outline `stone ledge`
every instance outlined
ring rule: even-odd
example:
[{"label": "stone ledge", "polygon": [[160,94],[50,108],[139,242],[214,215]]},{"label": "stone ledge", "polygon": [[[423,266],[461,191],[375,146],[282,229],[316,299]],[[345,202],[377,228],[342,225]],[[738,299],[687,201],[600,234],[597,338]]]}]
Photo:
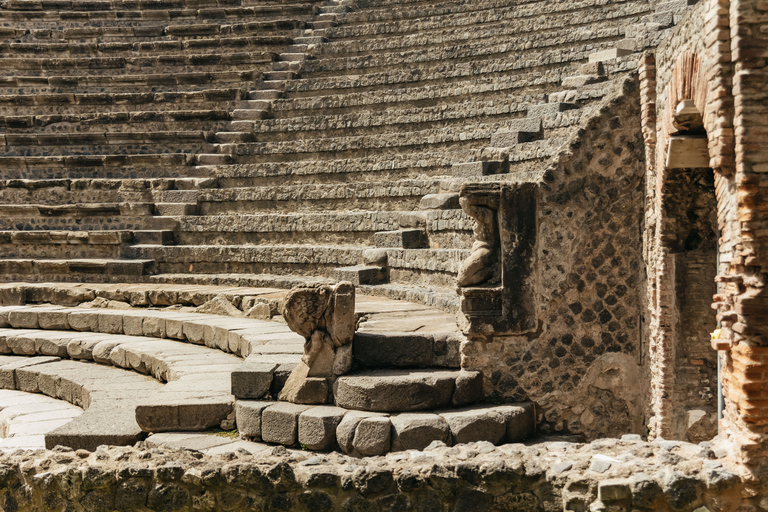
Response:
[{"label": "stone ledge", "polygon": [[[530,403],[497,406],[483,405],[449,411],[428,411],[417,413],[391,414],[353,410],[330,406],[299,406],[280,402],[237,400],[236,409],[238,429],[249,438],[295,446],[316,450],[340,449],[346,453],[359,456],[382,455],[391,451],[404,450],[422,450],[435,441],[449,445],[482,441],[497,444],[523,441],[533,435],[535,430],[534,406]],[[268,435],[263,437],[265,413],[269,417]]]}]

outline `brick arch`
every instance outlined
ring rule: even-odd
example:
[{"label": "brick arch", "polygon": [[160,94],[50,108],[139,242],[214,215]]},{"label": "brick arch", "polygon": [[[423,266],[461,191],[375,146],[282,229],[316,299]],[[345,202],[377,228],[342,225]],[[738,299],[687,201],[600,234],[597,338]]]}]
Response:
[{"label": "brick arch", "polygon": [[718,69],[704,64],[698,54],[689,50],[683,50],[677,57],[669,82],[666,87],[666,102],[660,123],[657,168],[663,169],[670,134],[678,130],[674,124],[675,111],[679,103],[684,100],[692,100],[701,115],[708,139],[708,149],[711,168],[720,176],[732,176],[735,168],[732,110],[722,108],[725,89],[722,80],[718,78]]}]

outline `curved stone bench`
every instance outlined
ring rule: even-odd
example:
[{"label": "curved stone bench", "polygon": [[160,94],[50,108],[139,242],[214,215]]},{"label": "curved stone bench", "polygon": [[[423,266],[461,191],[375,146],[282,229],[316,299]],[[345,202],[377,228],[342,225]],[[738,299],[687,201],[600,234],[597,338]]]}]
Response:
[{"label": "curved stone bench", "polygon": [[0,387],[34,393],[40,393],[72,403],[86,409],[83,414],[64,425],[45,434],[45,446],[50,449],[57,445],[62,445],[94,451],[101,444],[123,445],[132,444],[143,438],[144,434],[135,419],[135,408],[141,398],[160,391],[164,385],[154,379],[129,371],[102,365],[73,361],[64,361],[57,357],[16,357],[0,356]]},{"label": "curved stone bench", "polygon": [[[0,438],[0,451],[13,451],[17,449],[45,449],[45,434],[64,425],[73,419],[83,414],[83,409],[65,401],[43,395],[13,390],[1,390],[0,395]],[[10,362],[11,358],[3,356],[0,361]]]},{"label": "curved stone bench", "polygon": [[233,318],[206,314],[134,309],[129,310],[26,306],[0,306],[0,327],[11,327],[19,329],[58,329],[135,336],[146,336],[184,341],[217,349],[244,357],[250,354],[253,346],[258,346],[277,336],[304,341],[301,337],[290,330],[287,325],[275,322],[243,318]]},{"label": "curved stone bench", "polygon": [[234,399],[230,392],[232,373],[242,365],[241,359],[217,350],[172,340],[147,337],[96,333],[85,334],[74,331],[48,331],[32,329],[0,329],[0,352],[27,355],[45,355],[91,361],[152,375],[155,379],[169,383],[149,397],[138,398],[136,402],[136,419],[144,431],[203,430],[218,425],[232,412]]}]

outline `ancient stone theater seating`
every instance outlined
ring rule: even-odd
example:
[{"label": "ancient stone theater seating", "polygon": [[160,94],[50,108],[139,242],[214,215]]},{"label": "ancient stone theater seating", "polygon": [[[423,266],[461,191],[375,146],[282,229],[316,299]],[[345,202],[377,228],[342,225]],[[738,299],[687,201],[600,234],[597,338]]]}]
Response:
[{"label": "ancient stone theater seating", "polygon": [[[389,441],[371,446],[355,440],[362,430],[403,432],[420,421],[441,423],[437,439],[503,441],[527,436],[534,422],[533,407],[483,405],[469,411],[450,411],[483,400],[481,374],[461,369],[455,277],[473,242],[472,220],[459,206],[459,190],[464,181],[535,181],[601,99],[619,87],[636,61],[621,57],[653,44],[674,18],[679,1],[652,10],[646,2],[591,0],[564,2],[489,0],[394,1],[118,0],[10,0],[0,3],[0,138],[0,280],[40,285],[8,285],[0,289],[0,342],[2,387],[48,394],[89,408],[83,415],[50,434],[46,441],[92,448],[103,442],[132,442],[148,431],[191,430],[218,425],[237,409],[238,426],[251,437],[287,444],[314,438],[309,445],[367,455],[389,451]],[[360,293],[412,301],[358,306],[354,372],[335,381],[345,408],[362,410],[346,416],[339,409],[273,402],[291,371],[300,363],[304,340],[281,323],[242,317],[259,303],[269,310],[290,285],[331,280],[350,280]],[[405,409],[391,395],[418,382],[428,390],[446,388],[435,401]],[[107,399],[120,402],[120,427],[104,427]],[[223,310],[176,311],[206,304],[220,296],[233,303]],[[238,387],[238,378],[257,380],[269,377],[260,393]],[[145,396],[110,389],[112,378]],[[430,439],[419,440],[399,447],[424,447]],[[78,287],[53,282],[102,283]],[[471,388],[467,396],[457,398],[460,386]],[[424,409],[444,410],[425,419]],[[154,381],[124,370],[153,375]]]},{"label": "ancient stone theater seating", "polygon": [[1,250],[4,280],[86,280],[186,282],[221,282],[222,274],[249,276],[252,284],[274,284],[274,275],[346,277],[362,285],[378,285],[380,292],[417,298],[455,309],[454,277],[471,244],[471,220],[459,208],[456,192],[465,178],[537,172],[626,66],[625,62],[583,67],[592,53],[613,49],[629,27],[651,12],[645,2],[580,2],[576,8],[551,2],[422,2],[360,2],[358,6],[257,2],[112,2],[9,2],[4,9],[2,110],[4,131]]}]

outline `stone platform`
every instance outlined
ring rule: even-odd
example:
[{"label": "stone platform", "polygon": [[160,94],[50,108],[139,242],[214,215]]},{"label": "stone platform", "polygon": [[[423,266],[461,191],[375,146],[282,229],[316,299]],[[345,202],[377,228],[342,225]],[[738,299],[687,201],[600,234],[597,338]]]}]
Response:
[{"label": "stone platform", "polygon": [[131,444],[151,434],[166,433],[180,447],[183,439],[198,439],[193,433],[221,427],[231,429],[236,425],[245,442],[256,441],[317,450],[339,450],[360,456],[382,454],[391,450],[422,449],[434,441],[452,444],[479,441],[497,443],[518,441],[533,434],[535,419],[532,405],[483,405],[482,375],[460,368],[460,346],[463,340],[452,314],[410,302],[363,295],[354,305],[358,328],[353,340],[354,365],[352,371],[337,380],[328,404],[313,406],[276,401],[286,379],[301,360],[305,338],[291,331],[279,313],[285,289],[161,284],[130,284],[8,283],[0,289],[0,354],[0,387],[27,392],[41,393],[85,408],[83,415],[44,434],[49,449],[58,444],[93,450],[100,444]]}]

